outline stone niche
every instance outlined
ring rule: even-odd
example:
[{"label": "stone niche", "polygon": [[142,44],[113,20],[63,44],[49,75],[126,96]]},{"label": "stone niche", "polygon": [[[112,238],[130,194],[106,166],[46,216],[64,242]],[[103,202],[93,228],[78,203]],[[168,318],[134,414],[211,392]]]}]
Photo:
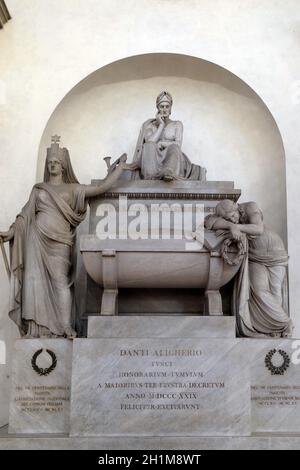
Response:
[{"label": "stone niche", "polygon": [[[256,93],[244,82],[228,70],[202,59],[178,54],[154,53],[125,58],[105,66],[86,77],[63,98],[48,121],[40,143],[37,172],[38,179],[42,179],[45,149],[53,132],[63,132],[62,139],[65,146],[69,148],[74,169],[82,183],[90,183],[91,178],[104,178],[107,169],[102,158],[110,154],[114,159],[125,151],[130,162],[134,153],[141,124],[147,119],[155,116],[155,99],[160,90],[168,90],[174,98],[172,119],[180,119],[184,125],[183,150],[194,163],[206,167],[209,181],[201,184],[195,183],[197,190],[191,186],[179,189],[180,199],[173,199],[177,203],[190,203],[193,194],[200,193],[193,200],[200,203],[204,200],[205,209],[208,213],[219,200],[235,190],[232,181],[243,190],[243,201],[256,201],[263,212],[266,226],[278,233],[286,243],[286,207],[285,156],[280,132],[269,110]],[[168,313],[177,314],[185,313],[199,315],[205,311],[205,295],[201,289],[178,288],[171,291],[154,287],[147,289],[122,288],[118,286],[118,314]],[[128,203],[151,203],[151,194],[156,193],[155,202],[166,202],[166,193],[175,193],[182,183],[159,184],[151,189],[144,181],[124,182],[117,189],[92,203],[90,225],[83,223],[78,232],[78,241],[85,228],[85,235],[94,236],[99,218],[96,214],[97,205],[107,202],[115,205],[119,192],[128,197]],[[86,319],[91,314],[100,314],[102,298],[101,287],[88,276],[79,256],[76,294],[78,309],[78,318],[86,334]],[[229,296],[230,284],[221,289],[224,315],[230,314]],[[82,249],[91,249],[87,238]]]}]

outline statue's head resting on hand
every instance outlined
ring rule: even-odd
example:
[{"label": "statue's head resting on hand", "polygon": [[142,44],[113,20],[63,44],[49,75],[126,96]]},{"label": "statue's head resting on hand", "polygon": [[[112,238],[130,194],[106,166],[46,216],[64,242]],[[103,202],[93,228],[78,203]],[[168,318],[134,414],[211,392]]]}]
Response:
[{"label": "statue's head resting on hand", "polygon": [[173,101],[172,97],[169,92],[165,91],[162,91],[158,96],[156,100],[156,106],[158,111],[163,118],[167,118],[170,116],[172,107]]},{"label": "statue's head resting on hand", "polygon": [[239,209],[237,204],[230,200],[226,199],[218,203],[216,207],[216,215],[225,219],[233,223],[238,223],[239,221]]}]

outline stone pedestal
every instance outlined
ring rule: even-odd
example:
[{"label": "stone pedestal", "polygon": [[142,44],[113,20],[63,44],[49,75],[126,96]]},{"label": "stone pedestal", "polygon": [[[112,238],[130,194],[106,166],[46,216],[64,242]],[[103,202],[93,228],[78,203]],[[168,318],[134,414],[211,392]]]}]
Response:
[{"label": "stone pedestal", "polygon": [[234,318],[220,317],[219,327],[215,328],[217,319],[204,317],[156,317],[118,317],[112,318],[104,317],[92,318],[89,327],[89,335],[94,338],[74,340],[71,412],[71,435],[84,436],[134,435],[155,436],[235,436],[250,435],[250,382],[247,356],[242,353],[242,340],[234,339]]},{"label": "stone pedestal", "polygon": [[9,433],[22,433],[26,434],[43,433],[67,433],[69,429],[71,372],[72,368],[72,341],[60,339],[37,339],[27,340],[23,339],[15,341],[12,370],[12,384],[9,417]]},{"label": "stone pedestal", "polygon": [[294,340],[281,339],[273,340],[258,340],[248,339],[244,341],[244,350],[252,358],[251,365],[251,406],[252,432],[257,433],[300,433],[300,340]]},{"label": "stone pedestal", "polygon": [[[89,317],[88,339],[76,339],[73,343],[73,363],[71,368],[72,342],[65,340],[18,340],[15,346],[9,436],[0,433],[0,448],[28,448],[27,434],[39,434],[42,440],[30,442],[31,448],[56,448],[151,449],[222,449],[296,448],[300,441],[292,436],[300,432],[300,341],[283,339],[235,339],[235,322],[233,317],[157,316]],[[72,374],[71,410],[69,402],[71,370]],[[54,433],[70,434],[59,440]],[[14,433],[23,434],[23,439],[16,437]],[[273,436],[282,435],[280,439]]]},{"label": "stone pedestal", "polygon": [[175,436],[241,436],[250,435],[250,396],[249,371],[246,365],[248,359],[241,354],[241,341],[227,339],[175,339],[171,338],[157,339],[150,338],[144,339],[112,338],[110,339],[79,339],[74,341],[70,434],[80,436],[114,435]]}]

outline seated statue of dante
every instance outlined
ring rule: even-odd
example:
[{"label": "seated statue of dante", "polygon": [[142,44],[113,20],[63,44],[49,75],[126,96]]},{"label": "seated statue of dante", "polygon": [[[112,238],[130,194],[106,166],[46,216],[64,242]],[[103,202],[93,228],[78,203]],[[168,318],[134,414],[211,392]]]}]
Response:
[{"label": "seated statue of dante", "polygon": [[192,164],[188,157],[183,153],[181,149],[183,134],[183,124],[179,121],[172,121],[170,117],[173,101],[171,96],[168,92],[164,91],[156,98],[157,113],[155,119],[148,119],[142,126],[138,139],[133,161],[140,170],[135,173],[134,177],[150,180],[162,179],[166,181],[171,181],[175,179],[186,179],[206,181],[206,169],[198,165]]}]

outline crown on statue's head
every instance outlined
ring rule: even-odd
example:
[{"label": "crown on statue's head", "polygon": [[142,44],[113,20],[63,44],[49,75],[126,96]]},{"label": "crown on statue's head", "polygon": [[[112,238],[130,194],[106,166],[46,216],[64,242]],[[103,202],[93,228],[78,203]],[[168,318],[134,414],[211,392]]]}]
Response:
[{"label": "crown on statue's head", "polygon": [[58,158],[61,161],[63,161],[66,149],[59,146],[60,144],[60,139],[61,137],[57,135],[55,135],[51,137],[51,145],[48,149],[47,147],[47,158],[51,157],[50,156]]}]

